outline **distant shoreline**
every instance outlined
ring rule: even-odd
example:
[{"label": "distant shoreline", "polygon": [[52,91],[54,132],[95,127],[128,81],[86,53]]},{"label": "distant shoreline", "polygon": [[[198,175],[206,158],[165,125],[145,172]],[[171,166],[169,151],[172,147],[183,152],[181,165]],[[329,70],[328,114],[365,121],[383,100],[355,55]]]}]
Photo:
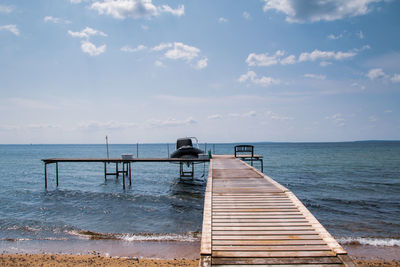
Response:
[{"label": "distant shoreline", "polygon": [[[350,143],[396,143],[400,142],[400,140],[355,140],[353,141],[254,141],[256,142],[249,141],[227,142],[198,142],[202,145],[206,144],[211,145],[216,144],[214,145],[245,144],[327,144]],[[0,146],[5,145],[3,146],[10,145],[105,145],[102,143],[36,143],[38,144],[32,143],[16,143],[4,144],[3,142]],[[167,142],[145,143],[147,142],[141,143],[142,142],[136,143],[110,143],[109,146],[116,145],[158,145],[175,144],[175,142]]]}]

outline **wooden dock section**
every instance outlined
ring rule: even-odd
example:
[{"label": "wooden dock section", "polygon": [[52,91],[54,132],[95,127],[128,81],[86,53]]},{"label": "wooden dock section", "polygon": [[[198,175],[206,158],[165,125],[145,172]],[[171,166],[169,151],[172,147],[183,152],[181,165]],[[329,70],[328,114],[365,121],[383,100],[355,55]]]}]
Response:
[{"label": "wooden dock section", "polygon": [[345,251],[298,199],[291,191],[281,185],[249,165],[231,155],[215,155],[210,162],[209,173],[205,197],[201,246],[201,257],[200,266],[340,266],[355,266]]}]

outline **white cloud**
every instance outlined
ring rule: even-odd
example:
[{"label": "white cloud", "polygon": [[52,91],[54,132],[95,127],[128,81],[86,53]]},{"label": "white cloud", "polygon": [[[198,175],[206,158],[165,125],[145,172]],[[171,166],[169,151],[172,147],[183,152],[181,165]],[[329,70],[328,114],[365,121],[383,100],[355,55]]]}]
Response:
[{"label": "white cloud", "polygon": [[332,64],[331,62],[325,61],[321,61],[320,64],[321,67],[325,67]]},{"label": "white cloud", "polygon": [[129,47],[131,46],[125,45],[127,46],[122,47],[120,50],[124,52],[128,52],[132,53],[141,51],[147,49],[147,47],[143,45],[139,45],[135,48]]},{"label": "white cloud", "polygon": [[249,111],[243,114],[242,117],[255,117],[257,114],[257,112],[253,110]]},{"label": "white cloud", "polygon": [[74,4],[78,4],[83,2],[87,2],[89,0],[70,0],[70,2]]},{"label": "white cloud", "polygon": [[325,117],[325,119],[330,120],[337,125],[341,127],[345,126],[345,119],[344,119],[342,114],[341,113],[338,113],[334,114],[335,115]]},{"label": "white cloud", "polygon": [[260,54],[252,53],[249,54],[245,62],[250,66],[270,66],[278,64],[284,65],[293,64],[299,62],[322,60],[325,62],[320,65],[325,66],[329,64],[325,60],[342,60],[352,58],[356,56],[358,52],[369,48],[369,46],[365,46],[360,49],[354,49],[350,51],[346,52],[338,51],[323,51],[316,49],[311,52],[304,52],[299,55],[297,62],[296,61],[296,55],[290,55],[283,58],[286,53],[282,50],[278,50],[273,54],[271,55],[267,53]]},{"label": "white cloud", "polygon": [[109,15],[115,18],[120,19],[124,19],[129,17],[135,19],[145,18],[149,18],[157,16],[163,13],[169,13],[176,16],[180,16],[184,15],[184,6],[182,5],[175,9],[167,5],[157,6],[152,3],[152,0],[106,0],[102,1],[96,1],[89,7],[95,10],[101,15]]},{"label": "white cloud", "polygon": [[5,30],[3,31],[8,31],[12,33],[17,36],[21,35],[20,34],[20,32],[17,26],[15,25],[13,25],[9,24],[11,25],[6,25],[0,26],[0,31]]},{"label": "white cloud", "polygon": [[335,40],[339,39],[343,37],[343,34],[336,35],[332,34],[329,34],[327,38],[331,40]]},{"label": "white cloud", "polygon": [[219,23],[227,23],[228,21],[229,20],[223,17],[220,17],[218,20]]},{"label": "white cloud", "polygon": [[157,51],[161,51],[167,48],[169,48],[173,46],[173,44],[171,43],[160,43],[160,44],[152,48],[152,50]]},{"label": "white cloud", "polygon": [[145,25],[141,25],[141,28],[145,31],[147,31],[149,28],[149,26]]},{"label": "white cloud", "polygon": [[0,6],[0,13],[4,13],[7,14],[11,13],[14,9],[14,7],[13,6],[1,5]]},{"label": "white cloud", "polygon": [[368,74],[366,76],[372,80],[383,78],[387,78],[388,77],[381,68],[375,68],[370,70],[369,70]]},{"label": "white cloud", "polygon": [[242,15],[243,17],[244,18],[248,20],[252,17],[251,16],[248,12],[244,11]]},{"label": "white cloud", "polygon": [[0,130],[3,131],[25,131],[27,130],[31,131],[35,130],[52,129],[61,129],[61,127],[60,125],[56,125],[44,123],[36,123],[36,124],[16,125],[0,125]]},{"label": "white cloud", "polygon": [[[51,110],[55,110],[59,109],[59,106],[46,103],[45,101],[39,101],[34,99],[24,98],[7,98],[5,102],[5,103],[12,104],[12,106],[15,106],[22,109],[28,109]],[[2,105],[4,105],[3,102]]]},{"label": "white cloud", "polygon": [[304,77],[314,79],[320,80],[324,80],[326,79],[326,75],[322,75],[310,74],[304,74]]},{"label": "white cloud", "polygon": [[283,65],[294,64],[296,63],[296,57],[293,55],[291,55],[281,60],[280,59],[280,63]]},{"label": "white cloud", "polygon": [[172,48],[167,50],[164,55],[168,58],[171,59],[181,59],[189,61],[193,59],[194,58],[198,57],[199,53],[200,53],[200,49],[196,48],[197,47],[187,45],[180,42],[175,42],[172,44]]},{"label": "white cloud", "polygon": [[104,33],[100,31],[93,29],[89,27],[86,27],[86,28],[79,32],[74,32],[70,30],[68,30],[68,34],[72,36],[72,37],[83,38],[88,38],[91,36],[95,36],[97,35],[106,37],[108,36]]},{"label": "white cloud", "polygon": [[150,126],[155,127],[173,127],[189,125],[195,124],[198,122],[195,120],[191,117],[188,118],[184,120],[178,120],[174,118],[170,118],[165,120],[149,120],[148,122]]},{"label": "white cloud", "polygon": [[309,61],[324,60],[331,59],[338,60],[342,60],[346,59],[351,58],[357,55],[357,53],[353,51],[344,52],[340,51],[336,52],[332,51],[321,51],[317,49],[310,53],[306,52],[300,54],[299,58],[299,62]]},{"label": "white cloud", "polygon": [[271,111],[267,111],[265,114],[266,117],[270,119],[275,120],[282,121],[293,120],[294,118],[286,116],[282,116],[278,114]]},{"label": "white cloud", "polygon": [[[193,67],[197,69],[202,69],[208,66],[208,58],[206,57],[199,59],[200,55],[200,49],[196,47],[185,44],[181,42],[171,42],[167,43],[161,43],[149,49],[151,51],[155,52],[159,52],[166,51],[163,54],[164,58],[175,60],[183,60],[189,64]],[[198,59],[197,62],[192,63],[194,59]],[[158,63],[155,63],[156,66],[162,66]],[[157,61],[162,62],[158,60]]]},{"label": "white cloud", "polygon": [[250,111],[239,114],[240,113],[230,113],[229,112],[228,117],[235,118],[246,118],[253,117],[257,116],[257,112],[253,110],[250,110]]},{"label": "white cloud", "polygon": [[365,37],[363,32],[361,31],[358,33],[357,34],[360,39],[364,39]]},{"label": "white cloud", "polygon": [[246,60],[246,63],[250,66],[269,66],[273,65],[278,64],[279,60],[279,57],[283,55],[284,53],[283,51],[279,50],[278,49],[274,55],[270,55],[267,53],[263,54],[259,54],[251,53],[249,54]]},{"label": "white cloud", "polygon": [[72,21],[62,19],[60,18],[49,16],[45,16],[44,18],[44,22],[50,22],[58,24],[70,24],[71,22]]},{"label": "white cloud", "polygon": [[161,51],[167,49],[167,50],[164,55],[168,58],[171,59],[183,59],[189,61],[199,56],[200,50],[201,49],[195,48],[197,47],[187,45],[180,42],[175,42],[173,43],[162,43],[152,48],[153,51]]},{"label": "white cloud", "polygon": [[238,81],[242,83],[248,81],[254,84],[266,87],[271,85],[275,85],[280,84],[280,80],[269,77],[263,76],[260,78],[258,78],[256,73],[253,71],[248,71],[247,73],[240,76],[238,80]]},{"label": "white cloud", "polygon": [[106,46],[105,44],[98,47],[97,48],[94,44],[87,40],[81,42],[81,48],[83,52],[88,54],[91,56],[97,56],[105,52],[106,50]]},{"label": "white cloud", "polygon": [[288,22],[298,22],[300,23],[308,21],[314,22],[323,20],[330,21],[341,19],[349,17],[367,14],[371,9],[371,3],[380,2],[384,0],[327,0],[321,1],[299,0],[264,0],[265,3],[263,8],[264,12],[273,10],[284,13]]},{"label": "white cloud", "polygon": [[161,8],[159,8],[161,12],[164,12],[169,13],[173,15],[178,16],[178,17],[184,15],[184,6],[182,5],[181,4],[178,8],[174,9],[167,5],[162,5]]},{"label": "white cloud", "polygon": [[156,60],[154,63],[155,66],[160,67],[165,67],[165,66],[162,61]]},{"label": "white cloud", "polygon": [[217,120],[222,119],[222,116],[219,114],[214,114],[207,117],[207,118],[211,120]]},{"label": "white cloud", "polygon": [[208,58],[205,58],[198,60],[195,66],[195,68],[199,69],[203,69],[203,68],[207,67],[208,63]]},{"label": "white cloud", "polygon": [[351,84],[352,87],[361,88],[359,89],[364,90],[367,88],[365,86],[356,82],[355,82]]},{"label": "white cloud", "polygon": [[89,130],[97,131],[100,130],[119,130],[128,128],[137,127],[136,123],[127,122],[107,121],[109,122],[90,121],[88,122],[82,122],[78,124],[78,128]]},{"label": "white cloud", "polygon": [[391,81],[394,83],[399,83],[400,81],[400,74],[395,74],[391,77]]}]

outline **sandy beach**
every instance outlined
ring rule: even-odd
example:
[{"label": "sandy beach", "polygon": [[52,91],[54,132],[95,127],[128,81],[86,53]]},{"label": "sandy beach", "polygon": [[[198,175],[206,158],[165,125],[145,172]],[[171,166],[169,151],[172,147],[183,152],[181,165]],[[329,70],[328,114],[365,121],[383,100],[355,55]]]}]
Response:
[{"label": "sandy beach", "polygon": [[[108,257],[97,255],[74,255],[30,254],[2,254],[0,257],[0,266],[28,266],[32,267],[37,266],[141,266],[145,267],[146,266],[150,267],[155,266],[198,266],[199,262],[198,259],[193,260],[183,259],[170,259],[166,260],[154,259],[140,259],[133,257],[126,258],[112,257]],[[400,266],[400,261],[370,260],[362,260],[354,259],[357,266],[366,266],[370,267],[375,266]]]}]

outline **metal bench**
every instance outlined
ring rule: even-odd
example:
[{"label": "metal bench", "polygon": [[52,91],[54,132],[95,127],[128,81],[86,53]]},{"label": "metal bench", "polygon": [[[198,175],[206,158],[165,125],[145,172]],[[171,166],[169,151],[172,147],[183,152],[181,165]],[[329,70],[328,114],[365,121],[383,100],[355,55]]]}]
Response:
[{"label": "metal bench", "polygon": [[251,162],[251,166],[253,166],[253,161],[259,161],[261,166],[261,172],[263,172],[263,160],[261,155],[255,155],[254,152],[254,146],[252,145],[237,145],[235,146],[234,147],[234,154],[235,158],[239,158],[244,161],[249,161]]}]

